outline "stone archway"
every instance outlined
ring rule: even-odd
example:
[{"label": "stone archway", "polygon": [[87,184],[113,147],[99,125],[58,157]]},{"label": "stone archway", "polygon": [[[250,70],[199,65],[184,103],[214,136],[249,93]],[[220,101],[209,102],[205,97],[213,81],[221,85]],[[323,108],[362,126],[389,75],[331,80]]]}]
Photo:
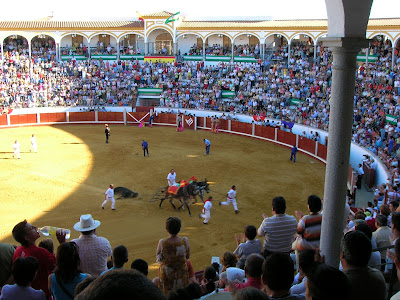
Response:
[{"label": "stone archway", "polygon": [[151,53],[149,54],[153,55],[162,55],[169,56],[173,55],[174,49],[174,43],[173,38],[170,32],[162,28],[158,28],[153,30],[149,33],[147,40],[148,40],[148,53],[145,54]]}]

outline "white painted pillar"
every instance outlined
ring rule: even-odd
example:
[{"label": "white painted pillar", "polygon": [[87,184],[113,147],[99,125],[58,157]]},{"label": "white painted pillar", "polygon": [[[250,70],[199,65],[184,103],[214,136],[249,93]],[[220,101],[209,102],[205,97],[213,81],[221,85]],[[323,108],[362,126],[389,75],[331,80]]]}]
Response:
[{"label": "white painted pillar", "polygon": [[328,38],[323,41],[324,45],[329,47],[333,53],[332,76],[332,94],[330,104],[330,120],[327,159],[325,181],[324,204],[320,249],[325,258],[325,262],[329,265],[336,268],[339,266],[340,246],[340,242],[343,235],[343,224],[348,171],[352,131],[354,86],[355,86],[356,57],[361,48],[366,47],[368,41],[363,38]]},{"label": "white painted pillar", "polygon": [[299,135],[296,135],[296,148],[298,148],[299,144]]},{"label": "white painted pillar", "polygon": [[124,124],[126,127],[127,123],[127,111],[124,107],[123,118]]},{"label": "white painted pillar", "polygon": [[145,52],[144,50],[145,54],[144,53],[145,56],[149,54],[149,43],[147,42],[145,42]]},{"label": "white painted pillar", "polygon": [[290,60],[291,52],[290,41],[288,44],[288,67],[290,64]]},{"label": "white painted pillar", "polygon": [[228,130],[230,133],[231,129],[231,120],[228,120]]},{"label": "white painted pillar", "polygon": [[392,45],[392,57],[391,66],[391,70],[394,70],[395,58],[395,47],[396,46]]},{"label": "white painted pillar", "polygon": [[196,132],[197,128],[197,118],[195,115],[194,120],[194,129]]},{"label": "white painted pillar", "polygon": [[317,44],[314,44],[314,66],[316,64],[317,52]]},{"label": "white painted pillar", "polygon": [[275,128],[275,133],[274,140],[277,141],[278,129],[279,128]]},{"label": "white painted pillar", "polygon": [[369,43],[368,46],[366,53],[366,66],[368,66],[369,62],[369,53],[370,49],[369,48]]},{"label": "white painted pillar", "polygon": [[252,134],[254,137],[255,133],[255,123],[252,123]]},{"label": "white painted pillar", "polygon": [[98,111],[95,111],[95,122],[98,122]]},{"label": "white painted pillar", "polygon": [[41,121],[40,120],[40,114],[38,111],[37,116],[37,123],[38,125]]},{"label": "white painted pillar", "polygon": [[265,44],[260,44],[261,52],[261,57],[264,62],[265,59]]},{"label": "white painted pillar", "polygon": [[69,113],[67,110],[66,115],[66,122],[69,123],[70,122],[69,117]]},{"label": "white painted pillar", "polygon": [[206,48],[205,41],[203,41],[203,60],[205,63],[206,59]]},{"label": "white painted pillar", "polygon": [[0,43],[1,53],[1,62],[3,63],[4,58],[3,55],[3,45],[4,44]]},{"label": "white painted pillar", "polygon": [[7,121],[7,125],[10,126],[11,125],[10,116],[9,114],[6,115]]},{"label": "white painted pillar", "polygon": [[233,63],[234,60],[234,44],[232,41],[231,48],[231,59]]},{"label": "white painted pillar", "polygon": [[176,56],[177,54],[177,44],[175,41],[173,44],[173,55]]}]

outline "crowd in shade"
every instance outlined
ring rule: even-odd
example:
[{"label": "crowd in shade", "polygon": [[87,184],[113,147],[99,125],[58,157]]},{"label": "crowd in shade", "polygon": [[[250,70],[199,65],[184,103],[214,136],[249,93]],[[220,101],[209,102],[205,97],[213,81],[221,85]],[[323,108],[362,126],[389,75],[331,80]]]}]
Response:
[{"label": "crowd in shade", "polygon": [[[383,204],[378,211],[371,206],[354,214],[346,203],[343,220],[337,220],[343,230],[340,248],[340,265],[336,268],[326,265],[323,256],[319,254],[323,208],[323,201],[316,195],[311,195],[306,199],[308,212],[296,211],[294,216],[286,213],[286,199],[279,195],[271,200],[272,215],[262,214],[263,221],[258,226],[250,225],[243,228],[243,232],[232,237],[236,242],[236,247],[221,253],[220,257],[206,258],[211,263],[196,267],[190,262],[194,258],[199,262],[199,254],[189,244],[197,242],[179,234],[186,226],[178,217],[170,217],[165,221],[166,237],[154,242],[154,260],[159,266],[157,277],[149,278],[149,263],[138,257],[130,257],[133,250],[121,245],[112,247],[107,238],[99,236],[96,231],[102,223],[89,214],[82,215],[72,227],[81,235],[69,242],[65,240],[65,232],[57,229],[56,236],[59,244],[56,248],[52,240],[41,236],[37,227],[25,220],[16,224],[11,232],[18,246],[0,243],[0,284],[1,290],[0,299],[79,299],[161,299],[178,300],[204,299],[221,295],[222,299],[244,300],[249,299],[322,300],[347,299],[367,299],[384,300],[389,298],[385,276],[389,278],[394,268],[400,267],[400,211],[393,201],[390,208]],[[399,294],[391,291],[392,300],[399,299]]]}]

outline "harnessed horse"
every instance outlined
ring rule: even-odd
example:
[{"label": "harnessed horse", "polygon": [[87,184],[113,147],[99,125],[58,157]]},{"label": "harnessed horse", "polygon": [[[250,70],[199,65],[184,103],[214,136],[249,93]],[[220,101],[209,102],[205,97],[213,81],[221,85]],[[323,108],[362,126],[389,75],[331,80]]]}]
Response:
[{"label": "harnessed horse", "polygon": [[179,209],[177,210],[181,210],[185,205],[191,217],[191,214],[189,206],[187,201],[190,197],[195,196],[197,192],[196,189],[196,185],[195,183],[191,183],[187,185],[182,187],[172,186],[166,188],[164,193],[165,193],[164,199],[163,197],[160,202],[159,207],[160,209],[162,204],[165,199],[169,199],[169,201],[174,209],[176,209],[176,207],[173,202],[173,199],[177,199],[181,202],[181,206],[177,208]]}]

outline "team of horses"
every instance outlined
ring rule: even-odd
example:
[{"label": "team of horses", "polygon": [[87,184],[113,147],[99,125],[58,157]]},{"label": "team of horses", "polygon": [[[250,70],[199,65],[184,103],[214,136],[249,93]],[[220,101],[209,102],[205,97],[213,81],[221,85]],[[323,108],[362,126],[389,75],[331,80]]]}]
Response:
[{"label": "team of horses", "polygon": [[[159,207],[160,209],[164,200],[168,199],[174,209],[182,210],[186,206],[187,209],[190,216],[192,215],[189,206],[188,200],[193,198],[196,203],[196,197],[199,196],[204,203],[204,191],[209,194],[209,185],[206,178],[204,181],[194,181],[184,186],[182,186],[177,189],[177,187],[167,187],[164,191],[164,196],[160,202]],[[175,199],[179,200],[181,205],[177,208],[175,207],[173,200]]]}]

